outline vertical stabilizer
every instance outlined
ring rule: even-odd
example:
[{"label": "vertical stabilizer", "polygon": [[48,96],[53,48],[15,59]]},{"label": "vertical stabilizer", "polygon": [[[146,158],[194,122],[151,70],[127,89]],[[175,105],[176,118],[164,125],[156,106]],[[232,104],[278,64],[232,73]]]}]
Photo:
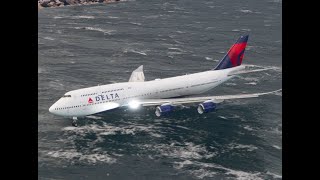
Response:
[{"label": "vertical stabilizer", "polygon": [[237,41],[230,49],[226,55],[224,57],[218,64],[214,69],[215,70],[225,69],[234,67],[239,66],[241,65],[248,39],[249,35],[244,35],[246,36],[241,36]]}]

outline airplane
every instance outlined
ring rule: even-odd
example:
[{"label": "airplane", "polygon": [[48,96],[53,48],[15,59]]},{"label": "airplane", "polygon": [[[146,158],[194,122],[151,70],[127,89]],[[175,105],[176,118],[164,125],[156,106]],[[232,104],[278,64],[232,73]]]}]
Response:
[{"label": "airplane", "polygon": [[145,77],[143,71],[143,64],[133,71],[128,82],[115,83],[74,90],[66,93],[48,109],[50,112],[56,115],[73,118],[72,125],[77,126],[76,122],[78,117],[82,117],[122,107],[135,109],[142,106],[155,106],[155,115],[158,117],[169,114],[177,106],[185,104],[199,103],[197,110],[199,114],[207,113],[216,110],[217,104],[227,100],[249,98],[257,97],[282,91],[281,89],[275,91],[260,93],[231,95],[192,97],[210,90],[238,75],[253,72],[268,70],[269,68],[254,70],[248,70],[248,66],[242,65],[242,62],[249,35],[245,35],[240,37],[219,62],[215,68],[202,72],[161,79],[157,79],[149,81],[145,81]]}]

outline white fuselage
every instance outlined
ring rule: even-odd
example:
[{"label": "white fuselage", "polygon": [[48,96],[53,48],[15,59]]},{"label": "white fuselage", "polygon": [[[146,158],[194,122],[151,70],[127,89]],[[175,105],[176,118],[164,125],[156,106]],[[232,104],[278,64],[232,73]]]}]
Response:
[{"label": "white fuselage", "polygon": [[113,109],[117,107],[126,105],[134,100],[145,99],[154,99],[175,97],[198,94],[205,92],[232,78],[234,76],[227,76],[232,71],[237,71],[242,69],[242,66],[220,70],[213,70],[181,76],[142,82],[129,82],[119,83],[97,86],[75,90],[67,92],[64,97],[60,98],[57,102],[50,107],[49,111],[58,115],[72,117],[78,117],[98,113],[102,109],[104,110]]}]

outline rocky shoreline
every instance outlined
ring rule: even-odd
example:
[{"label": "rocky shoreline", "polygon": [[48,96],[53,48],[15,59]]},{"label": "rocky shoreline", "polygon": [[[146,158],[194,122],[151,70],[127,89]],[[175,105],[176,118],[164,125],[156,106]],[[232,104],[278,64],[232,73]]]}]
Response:
[{"label": "rocky shoreline", "polygon": [[86,5],[90,4],[105,3],[109,3],[119,1],[121,0],[38,0],[38,9],[41,9],[45,7],[58,7],[72,5]]}]

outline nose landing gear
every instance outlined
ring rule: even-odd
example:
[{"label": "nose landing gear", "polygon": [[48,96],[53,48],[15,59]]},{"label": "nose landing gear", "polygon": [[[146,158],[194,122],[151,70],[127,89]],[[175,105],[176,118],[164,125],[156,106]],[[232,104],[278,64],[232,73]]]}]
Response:
[{"label": "nose landing gear", "polygon": [[77,127],[78,126],[77,121],[77,117],[73,117],[72,126]]}]

